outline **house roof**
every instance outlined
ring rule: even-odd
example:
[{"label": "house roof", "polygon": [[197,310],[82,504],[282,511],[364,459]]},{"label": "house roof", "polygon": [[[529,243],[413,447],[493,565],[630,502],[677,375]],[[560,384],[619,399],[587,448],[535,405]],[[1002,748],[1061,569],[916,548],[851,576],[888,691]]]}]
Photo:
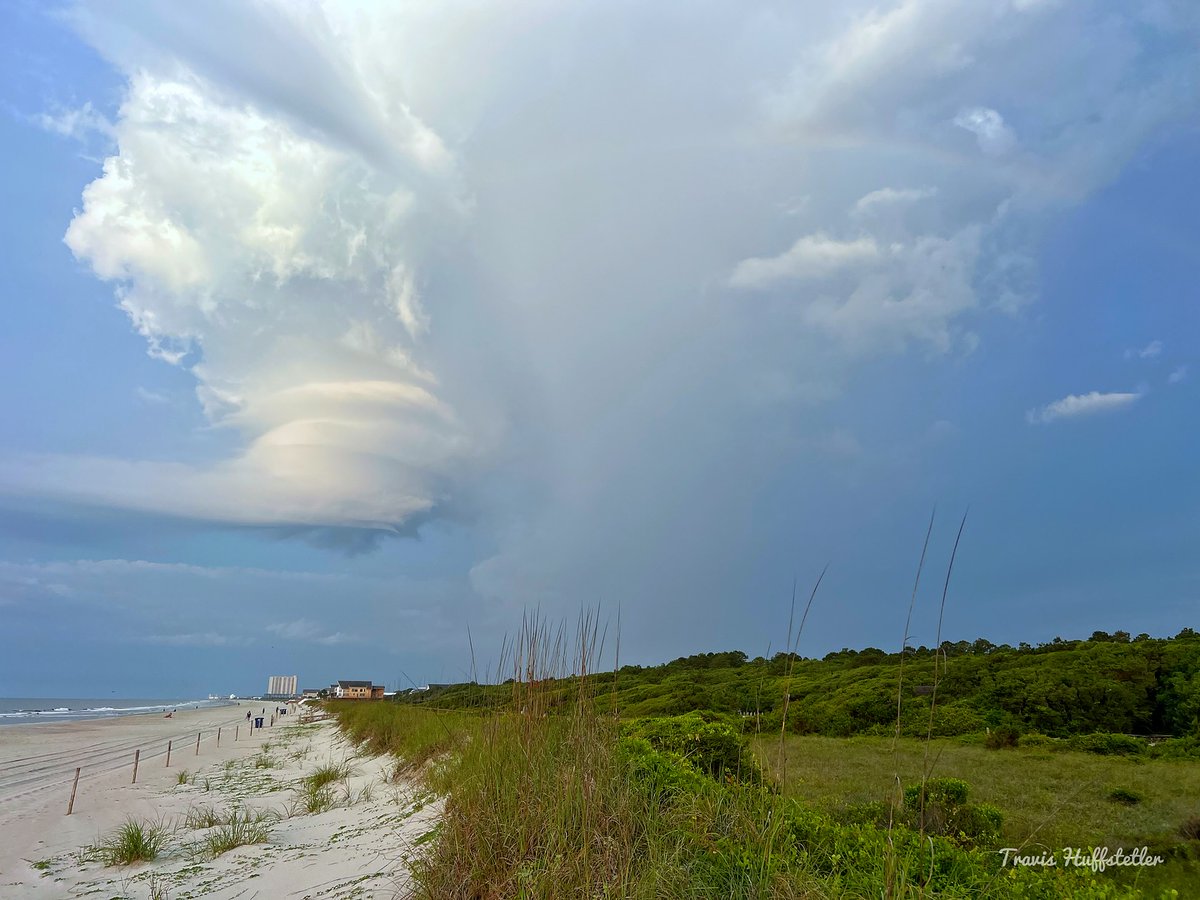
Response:
[{"label": "house roof", "polygon": [[369,681],[343,680],[339,680],[337,685],[344,688],[351,687],[363,687],[370,688],[373,684]]}]

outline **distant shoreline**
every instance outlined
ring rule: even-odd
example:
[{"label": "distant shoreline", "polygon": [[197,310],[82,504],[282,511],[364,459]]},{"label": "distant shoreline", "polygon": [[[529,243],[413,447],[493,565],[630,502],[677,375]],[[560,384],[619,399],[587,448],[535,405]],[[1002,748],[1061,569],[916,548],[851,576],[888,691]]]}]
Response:
[{"label": "distant shoreline", "polygon": [[64,723],[116,718],[131,716],[163,714],[177,710],[193,710],[214,709],[237,704],[236,700],[133,698],[128,699],[98,698],[0,698],[0,728],[7,726],[49,723]]}]

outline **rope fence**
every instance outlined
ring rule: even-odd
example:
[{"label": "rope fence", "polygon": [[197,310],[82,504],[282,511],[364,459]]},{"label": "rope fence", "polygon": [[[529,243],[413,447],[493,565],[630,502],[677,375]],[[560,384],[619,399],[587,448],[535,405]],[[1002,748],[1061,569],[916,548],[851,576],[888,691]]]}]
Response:
[{"label": "rope fence", "polygon": [[[93,771],[84,771],[89,767],[79,766],[75,769],[66,815],[71,815],[74,810],[79,780],[83,778],[110,773],[119,769],[120,765],[105,765],[113,760],[107,759],[97,764]],[[255,725],[266,720],[266,711],[264,707],[260,715],[246,717],[249,723],[247,740],[252,739],[256,732],[261,732],[275,726],[277,718],[283,718],[274,714],[270,715],[270,725]],[[214,749],[219,748],[222,731],[231,723],[235,724],[234,743],[240,742],[241,717],[239,719],[224,723],[207,732],[215,745]],[[132,774],[131,784],[136,784],[139,765],[142,760],[158,755],[152,751],[143,754],[141,746],[133,747]],[[169,768],[171,764],[171,755],[175,738],[168,738],[165,751],[159,751],[165,755],[164,767]],[[206,731],[202,729],[196,733],[193,755],[198,757]],[[297,718],[299,724],[312,719]]]},{"label": "rope fence", "polygon": [[[167,734],[155,739],[138,738],[102,740],[83,746],[0,761],[0,804],[62,786],[65,792],[69,786],[65,815],[72,815],[83,798],[79,796],[80,782],[125,770],[132,784],[137,784],[139,775],[144,775],[148,764],[162,757],[164,767],[170,768],[175,757],[190,744],[196,759],[205,750],[231,750],[239,745],[246,745],[262,732],[286,721],[312,721],[310,717],[297,714],[293,720],[275,710],[273,716],[266,706],[259,711],[253,710],[248,723],[241,715],[243,706],[238,716],[194,731]],[[295,715],[290,708],[287,715]]]}]

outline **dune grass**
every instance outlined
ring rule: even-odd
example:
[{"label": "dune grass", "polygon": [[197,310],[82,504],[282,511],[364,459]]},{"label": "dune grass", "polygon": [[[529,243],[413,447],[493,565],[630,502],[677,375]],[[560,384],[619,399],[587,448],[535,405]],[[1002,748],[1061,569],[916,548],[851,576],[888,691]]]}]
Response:
[{"label": "dune grass", "polygon": [[304,777],[303,781],[314,790],[319,790],[332,783],[343,780],[349,776],[349,766],[345,764],[339,764],[328,763],[318,768],[308,775]]},{"label": "dune grass", "polygon": [[201,829],[210,828],[222,824],[224,817],[219,811],[209,805],[191,806],[185,815],[184,823],[187,828],[194,829]]},{"label": "dune grass", "polygon": [[228,813],[221,822],[204,836],[201,846],[206,856],[211,859],[219,856],[237,847],[263,843],[269,841],[270,825],[276,817],[262,811],[252,812],[248,810],[235,808]]},{"label": "dune grass", "polygon": [[91,849],[105,866],[123,866],[156,859],[161,851],[168,836],[168,829],[160,822],[131,819],[127,820],[114,831],[96,843]]}]

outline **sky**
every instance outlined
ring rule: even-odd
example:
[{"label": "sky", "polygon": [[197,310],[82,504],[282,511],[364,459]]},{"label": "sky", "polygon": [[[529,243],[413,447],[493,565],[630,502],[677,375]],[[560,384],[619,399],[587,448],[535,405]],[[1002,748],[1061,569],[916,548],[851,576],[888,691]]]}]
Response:
[{"label": "sky", "polygon": [[1200,182],[1200,8],[1186,0],[1121,5],[1089,0],[905,0],[885,3],[369,2],[7,2],[0,9],[0,229],[7,269],[0,291],[0,696],[183,696],[264,690],[268,674],[297,673],[304,687],[352,677],[403,687],[500,673],[501,646],[527,612],[562,623],[591,607],[608,626],[605,660],[637,664],[735,647],[757,656],[784,648],[794,583],[802,599],[828,564],[798,647],[807,656],[847,647],[899,648],[927,523],[935,517],[909,641],[933,645],[953,537],[965,515],[940,637],[1029,643],[1119,629],[1165,637],[1195,624],[1199,598]]}]

